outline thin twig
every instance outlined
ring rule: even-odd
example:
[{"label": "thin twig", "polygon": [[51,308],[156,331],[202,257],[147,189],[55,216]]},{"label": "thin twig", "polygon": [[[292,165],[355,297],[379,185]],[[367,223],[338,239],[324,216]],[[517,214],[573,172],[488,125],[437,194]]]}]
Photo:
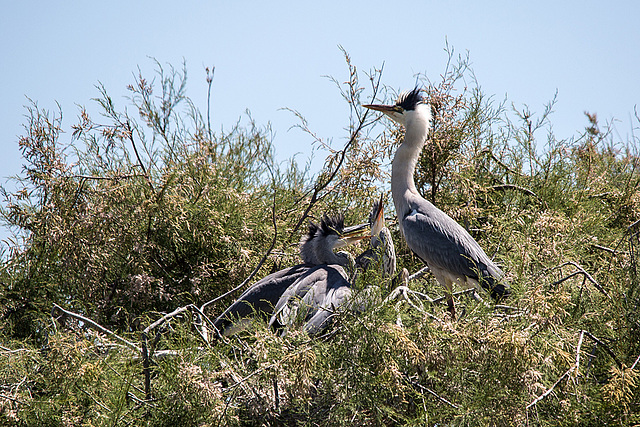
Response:
[{"label": "thin twig", "polygon": [[143,333],[147,334],[151,331],[167,321],[168,320],[180,314],[189,309],[189,306],[184,306],[178,308],[172,312],[165,315],[147,327],[143,332]]},{"label": "thin twig", "polygon": [[499,185],[495,185],[487,188],[498,191],[511,190],[515,190],[523,193],[532,197],[536,198],[540,204],[542,204],[545,208],[549,208],[546,202],[530,189],[512,184],[501,184]]},{"label": "thin twig", "polygon": [[578,372],[580,363],[580,350],[583,340],[585,332],[586,331],[582,330],[580,336],[579,341],[577,346],[576,357],[576,361],[575,365],[576,369],[576,373]]},{"label": "thin twig", "polygon": [[85,390],[81,388],[80,390],[90,398],[99,406],[105,410],[110,413],[112,412],[108,407],[98,400],[88,392]]},{"label": "thin twig", "polygon": [[412,385],[416,386],[432,395],[442,402],[456,409],[459,409],[459,406],[442,397],[432,390],[420,384],[409,379],[409,381]]},{"label": "thin twig", "polygon": [[631,367],[632,371],[636,366],[640,360],[640,354],[638,357],[632,365]]},{"label": "thin twig", "polygon": [[603,347],[604,347],[605,351],[610,355],[620,369],[622,368],[622,364],[610,348],[610,347],[596,337],[588,331],[584,331],[585,334],[592,340],[599,345]]},{"label": "thin twig", "polygon": [[571,261],[568,261],[556,267],[549,269],[551,270],[560,269],[565,266],[570,265],[578,269],[578,271],[571,274],[551,284],[555,286],[577,275],[577,274],[581,274],[590,282],[602,293],[611,301],[614,301],[611,297],[603,287],[586,271],[582,267],[576,263]]},{"label": "thin twig", "polygon": [[[475,291],[475,289],[471,288],[455,292],[450,295],[454,296],[458,296],[464,294],[469,294],[469,293],[473,294]],[[439,303],[443,301],[448,297],[446,296],[441,296],[432,300],[433,304]]]},{"label": "thin twig", "polygon": [[102,326],[90,319],[73,312],[66,310],[62,308],[54,302],[51,315],[55,318],[55,312],[58,311],[67,316],[75,318],[83,322],[97,330],[103,333],[116,339],[135,351],[139,352],[142,350],[133,343],[123,338],[106,328]]},{"label": "thin twig", "polygon": [[527,188],[519,186],[512,184],[502,184],[498,185],[494,185],[487,188],[498,191],[503,190],[516,190],[536,198],[539,199],[539,196],[531,190]]},{"label": "thin twig", "polygon": [[586,331],[582,330],[579,339],[576,352],[576,361],[574,365],[568,370],[547,390],[541,395],[529,404],[526,408],[528,410],[542,400],[551,393],[554,389],[559,383],[573,372],[578,370],[579,366],[581,346],[582,344],[584,335],[586,334],[591,335]]},{"label": "thin twig", "polygon": [[209,67],[206,67],[206,74],[207,72],[206,80],[208,85],[207,98],[207,128],[209,139],[209,141],[212,141],[212,134],[210,116],[211,118],[210,102],[211,88],[214,75],[215,71],[215,66],[213,66],[210,71]]},{"label": "thin twig", "polygon": [[529,409],[550,394],[557,385],[565,378],[569,375],[575,370],[576,366],[574,365],[568,370],[544,393],[529,404],[526,408],[527,410]]},{"label": "thin twig", "polygon": [[113,180],[117,181],[117,180],[133,178],[138,177],[146,177],[146,175],[140,174],[123,174],[125,175],[108,176],[104,176],[82,175],[73,175],[73,178],[83,179],[90,180]]},{"label": "thin twig", "polygon": [[2,398],[13,401],[13,402],[21,404],[23,404],[27,403],[21,400],[4,394],[0,394],[0,398]]},{"label": "thin twig", "polygon": [[[436,316],[428,312],[423,308],[414,303],[409,296],[409,294],[417,295],[421,298],[431,303],[434,301],[430,297],[425,294],[410,289],[406,286],[402,285],[397,287],[383,300],[383,304],[385,304],[396,299],[399,296],[411,306],[415,309],[429,317],[434,320],[441,321]],[[401,301],[400,300],[396,306],[398,306]]]},{"label": "thin twig", "polygon": [[143,331],[141,334],[141,353],[143,361],[143,371],[144,381],[145,399],[150,400],[152,396],[151,391],[151,378],[150,361],[148,347],[147,345],[148,341],[147,334]]},{"label": "thin twig", "polygon": [[416,279],[420,278],[426,274],[426,273],[430,272],[430,268],[427,266],[425,266],[419,270],[415,273],[411,275],[408,277],[408,281],[416,280]]},{"label": "thin twig", "polygon": [[[302,215],[292,230],[291,234],[295,233],[305,221],[316,202],[322,199],[324,197],[318,195],[324,190],[335,177],[341,168],[349,148],[358,138],[362,130],[367,124],[366,120],[370,110],[366,110],[363,115],[358,117],[358,122],[357,126],[350,136],[350,139],[339,153],[339,159],[336,166],[329,174],[327,178],[322,181],[319,180],[324,176],[320,174],[320,177],[316,183],[310,200]],[[372,100],[376,97],[379,86],[381,76],[381,72],[376,83],[372,83],[373,89]],[[351,103],[356,101],[352,96]]]},{"label": "thin twig", "polygon": [[28,352],[33,351],[33,350],[22,348],[16,349],[12,349],[2,346],[0,346],[0,352],[7,354],[11,354],[21,352]]},{"label": "thin twig", "polygon": [[150,177],[142,161],[138,152],[134,137],[133,136],[133,131],[130,123],[128,119],[124,124],[125,130],[126,128],[126,133],[131,143],[136,157],[138,161],[138,163],[142,170],[148,184],[153,193],[155,193],[155,189],[152,182]]},{"label": "thin twig", "polygon": [[591,244],[590,246],[595,249],[597,249],[608,252],[614,255],[616,255],[619,253],[616,249],[612,249],[604,246],[595,244]]}]

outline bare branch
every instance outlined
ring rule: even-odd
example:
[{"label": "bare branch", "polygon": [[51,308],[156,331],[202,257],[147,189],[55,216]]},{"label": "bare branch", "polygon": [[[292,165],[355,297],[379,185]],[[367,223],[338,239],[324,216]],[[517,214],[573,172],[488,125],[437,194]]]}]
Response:
[{"label": "bare branch", "polygon": [[581,347],[585,333],[590,335],[588,332],[583,330],[580,334],[579,341],[577,346],[576,355],[576,361],[574,365],[568,370],[547,390],[541,395],[529,404],[526,408],[528,410],[542,400],[551,393],[558,384],[567,377],[573,372],[578,370],[579,366],[580,355]]},{"label": "bare branch", "polygon": [[144,329],[143,334],[147,334],[151,331],[172,318],[188,310],[190,306],[184,306],[178,308],[172,312],[165,315]]},{"label": "bare branch", "polygon": [[128,119],[123,124],[126,130],[126,134],[131,143],[136,157],[138,161],[138,164],[142,170],[148,184],[153,193],[155,193],[155,189],[152,182],[150,177],[142,161],[138,152],[134,137],[133,136],[133,131],[130,123]]},{"label": "bare branch", "polygon": [[518,191],[535,198],[546,208],[548,208],[547,203],[531,190],[527,188],[511,184],[501,184],[499,185],[495,185],[487,188],[498,191],[513,190]]},{"label": "bare branch", "polygon": [[[362,130],[368,125],[367,120],[369,110],[365,110],[364,114],[357,113],[357,124],[351,133],[349,141],[345,145],[342,150],[337,153],[339,159],[333,169],[329,172],[328,176],[324,179],[322,173],[319,177],[315,184],[314,189],[309,202],[303,213],[296,224],[291,231],[291,235],[297,232],[308,216],[314,205],[326,195],[321,195],[321,192],[326,189],[333,180],[340,170],[343,164],[349,149],[358,138]],[[357,101],[357,90],[351,87],[353,82],[353,75],[354,71],[350,65],[350,72],[351,76],[350,85],[350,95],[348,99],[349,104],[353,106]],[[382,73],[378,73],[378,80],[374,83],[372,78],[372,99],[376,98],[379,87]]]},{"label": "bare branch", "polygon": [[139,352],[142,350],[133,343],[123,338],[106,328],[102,326],[90,319],[73,312],[66,310],[62,308],[57,304],[53,304],[52,313],[51,312],[52,317],[55,317],[55,313],[59,312],[66,316],[72,317],[77,319],[90,326],[98,331],[116,339],[135,351]]},{"label": "bare branch", "polygon": [[414,386],[416,386],[422,390],[425,391],[435,397],[442,402],[456,409],[459,409],[459,406],[442,397],[432,390],[424,386],[417,382],[415,382],[410,379],[408,379],[410,383]]},{"label": "bare branch", "polygon": [[207,98],[207,129],[210,142],[213,138],[212,139],[211,120],[210,122],[211,115],[210,102],[211,88],[214,75],[215,71],[215,66],[211,67],[213,68],[206,67],[206,81],[208,85]]},{"label": "bare branch", "polygon": [[638,357],[632,365],[630,369],[632,369],[633,370],[636,366],[640,360],[640,354]]},{"label": "bare branch", "polygon": [[551,270],[560,269],[565,266],[571,265],[579,270],[578,271],[570,274],[567,276],[553,283],[552,286],[555,286],[579,274],[583,275],[586,279],[590,282],[602,293],[611,301],[614,301],[611,297],[601,285],[587,272],[579,265],[574,262],[570,261],[562,264],[556,267],[549,269]]},{"label": "bare branch", "polygon": [[74,175],[73,178],[83,179],[90,180],[113,180],[117,181],[123,179],[127,179],[137,177],[145,177],[146,179],[146,175],[142,174],[123,174],[125,175],[107,176],[100,176],[78,175]]},{"label": "bare branch", "polygon": [[[24,404],[27,403],[23,401],[18,399],[4,394],[0,394],[0,399],[6,399],[20,404]],[[29,406],[31,405],[26,404]]]},{"label": "bare branch", "polygon": [[591,244],[590,246],[595,249],[601,250],[606,252],[610,253],[615,256],[616,255],[620,253],[618,250],[609,248],[607,247],[596,244]]},{"label": "bare branch", "polygon": [[574,365],[562,375],[548,390],[529,404],[526,408],[527,410],[542,400],[551,393],[556,386],[576,369],[576,365]]},{"label": "bare branch", "polygon": [[410,281],[418,279],[422,277],[427,273],[431,271],[430,270],[428,266],[425,266],[419,270],[415,273],[411,275],[408,277],[408,281]]},{"label": "bare branch", "polygon": [[596,337],[588,331],[584,331],[585,335],[586,335],[592,340],[596,343],[604,348],[606,352],[610,355],[620,369],[622,369],[622,364],[610,348],[610,347]]}]

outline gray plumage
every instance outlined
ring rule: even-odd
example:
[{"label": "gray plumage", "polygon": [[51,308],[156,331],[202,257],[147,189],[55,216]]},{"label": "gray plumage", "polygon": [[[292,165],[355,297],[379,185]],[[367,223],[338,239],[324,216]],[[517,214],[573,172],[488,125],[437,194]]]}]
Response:
[{"label": "gray plumage", "polygon": [[348,274],[343,267],[351,267],[352,261],[349,254],[345,252],[334,253],[332,249],[337,246],[331,243],[345,232],[343,217],[330,217],[324,216],[319,225],[311,223],[308,235],[310,235],[312,228],[316,229],[315,237],[312,242],[313,254],[313,260],[317,265],[309,270],[295,281],[286,289],[277,302],[273,311],[269,324],[273,329],[278,329],[296,324],[301,324],[304,330],[313,335],[325,329],[336,308],[343,304],[351,294],[351,285],[348,280]]},{"label": "gray plumage", "polygon": [[309,273],[315,266],[328,264],[347,265],[349,261],[348,256],[344,252],[333,253],[334,249],[354,242],[362,238],[356,234],[363,229],[362,225],[348,228],[344,228],[344,219],[343,215],[331,216],[325,215],[318,224],[310,222],[306,233],[302,238],[299,246],[300,256],[304,263],[287,268],[268,275],[251,286],[214,321],[214,326],[225,336],[232,334],[242,329],[246,321],[250,319],[256,314],[266,319],[271,317],[278,302],[285,291],[299,279]]},{"label": "gray plumage", "polygon": [[302,324],[302,329],[310,335],[315,335],[323,331],[329,325],[332,318],[341,306],[350,299],[352,293],[351,284],[347,279],[347,274],[342,266],[334,264],[316,266],[290,286],[283,294],[277,304],[269,325],[276,328],[298,324]]},{"label": "gray plumage", "polygon": [[389,229],[385,226],[384,219],[383,201],[382,197],[374,205],[369,218],[369,223],[372,231],[371,233],[370,248],[365,251],[356,258],[356,265],[360,270],[365,271],[374,266],[380,264],[382,271],[382,277],[392,277],[396,271],[396,256],[395,249]]},{"label": "gray plumage", "polygon": [[483,287],[495,298],[508,295],[510,291],[509,286],[499,282],[504,275],[498,266],[488,257],[480,246],[466,230],[450,217],[421,196],[416,189],[413,176],[420,153],[426,142],[431,126],[431,107],[424,102],[418,88],[411,91],[402,93],[394,105],[365,105],[365,107],[380,111],[405,128],[404,140],[398,148],[392,162],[392,194],[400,227],[409,248],[428,265],[438,281],[448,290],[450,311],[455,317],[455,311],[451,294],[453,283],[458,283],[463,286]]},{"label": "gray plumage", "polygon": [[214,321],[214,326],[225,336],[230,335],[240,330],[244,325],[243,320],[247,320],[251,318],[256,314],[268,320],[274,307],[282,294],[287,288],[299,278],[310,270],[313,266],[304,264],[300,264],[273,273],[261,279],[251,286]]},{"label": "gray plumage", "polygon": [[[322,332],[329,326],[336,315],[343,311],[363,311],[370,303],[366,290],[359,297],[354,299],[352,285],[349,281],[349,273],[344,269],[353,262],[345,263],[339,262],[316,266],[293,283],[283,294],[277,304],[269,324],[276,329],[287,326],[298,324],[310,335],[316,335]],[[365,270],[373,265],[382,264],[384,277],[390,277],[395,273],[396,265],[395,249],[389,231],[385,226],[382,199],[374,205],[369,220],[371,231],[371,247],[358,257],[355,263],[359,268]]]}]

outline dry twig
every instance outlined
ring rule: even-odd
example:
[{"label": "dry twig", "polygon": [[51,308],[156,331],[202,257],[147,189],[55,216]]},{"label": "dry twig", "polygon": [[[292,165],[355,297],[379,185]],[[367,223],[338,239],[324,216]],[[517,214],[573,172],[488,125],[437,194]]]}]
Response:
[{"label": "dry twig", "polygon": [[72,317],[77,319],[81,321],[94,329],[107,335],[114,338],[124,344],[128,347],[140,353],[141,349],[133,343],[123,338],[106,328],[102,326],[90,319],[73,312],[66,310],[62,308],[57,304],[53,304],[52,313],[51,312],[52,317],[55,317],[55,313],[58,312],[62,313],[62,315]]},{"label": "dry twig", "polygon": [[611,301],[613,301],[611,297],[601,285],[587,272],[579,265],[576,262],[568,261],[556,267],[550,269],[550,270],[561,269],[565,266],[570,265],[574,267],[578,270],[568,275],[553,283],[552,286],[555,286],[569,279],[578,275],[583,275],[584,279],[592,283],[594,287],[595,287]]},{"label": "dry twig", "polygon": [[574,371],[577,373],[579,366],[581,346],[583,341],[584,334],[589,332],[583,330],[580,334],[576,352],[576,361],[574,365],[568,370],[547,390],[541,395],[529,404],[526,408],[528,410],[549,395],[560,382],[567,377]]}]

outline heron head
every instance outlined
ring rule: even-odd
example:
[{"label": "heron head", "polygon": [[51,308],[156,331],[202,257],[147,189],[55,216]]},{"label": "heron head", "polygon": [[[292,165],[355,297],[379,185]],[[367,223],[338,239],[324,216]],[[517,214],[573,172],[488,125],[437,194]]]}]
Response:
[{"label": "heron head", "polygon": [[418,109],[423,108],[426,104],[421,94],[421,90],[417,87],[412,90],[403,92],[399,96],[395,104],[391,105],[369,104],[363,105],[363,107],[374,110],[379,111],[383,113],[394,121],[406,127],[407,122],[415,113]]},{"label": "heron head", "polygon": [[383,201],[383,197],[382,195],[378,202],[375,203],[372,211],[369,218],[369,222],[371,229],[371,234],[372,238],[379,235],[380,231],[385,227],[384,212]]},{"label": "heron head", "polygon": [[344,247],[355,243],[370,236],[371,232],[368,230],[369,224],[362,224],[346,227],[344,225],[344,217],[340,215],[333,217],[324,215],[320,225],[320,230],[321,236],[325,238],[332,250]]},{"label": "heron head", "polygon": [[326,263],[332,255],[334,250],[354,243],[370,236],[369,224],[364,224],[348,227],[344,227],[344,215],[339,215],[331,216],[325,214],[318,224],[310,221],[307,232],[300,242],[300,253],[305,263],[316,265]]}]

